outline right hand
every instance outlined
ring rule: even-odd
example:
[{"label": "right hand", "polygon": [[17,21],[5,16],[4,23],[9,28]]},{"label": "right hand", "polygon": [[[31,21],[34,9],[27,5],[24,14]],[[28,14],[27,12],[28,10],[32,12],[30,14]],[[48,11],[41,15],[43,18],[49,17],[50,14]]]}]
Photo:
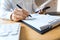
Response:
[{"label": "right hand", "polygon": [[12,12],[12,17],[10,18],[14,21],[24,20],[29,14],[28,11],[27,11],[23,9],[17,8]]}]

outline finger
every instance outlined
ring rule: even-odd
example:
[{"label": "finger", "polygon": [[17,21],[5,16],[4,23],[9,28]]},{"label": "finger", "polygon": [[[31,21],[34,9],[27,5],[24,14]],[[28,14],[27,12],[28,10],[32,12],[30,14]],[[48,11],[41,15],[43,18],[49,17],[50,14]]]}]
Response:
[{"label": "finger", "polygon": [[22,12],[22,10],[23,9],[15,8],[14,12]]},{"label": "finger", "polygon": [[17,15],[23,15],[23,12],[14,11],[14,14]]},{"label": "finger", "polygon": [[22,16],[17,16],[19,15],[15,16],[14,15],[15,19],[24,20],[26,18]]},{"label": "finger", "polygon": [[23,15],[14,15],[14,17],[19,18]]},{"label": "finger", "polygon": [[16,15],[20,15],[20,16],[24,14],[22,12],[13,13]]},{"label": "finger", "polygon": [[18,21],[21,20],[23,20],[22,17],[19,18],[15,16],[14,19]]},{"label": "finger", "polygon": [[21,11],[23,10],[19,8],[15,8],[16,11]]},{"label": "finger", "polygon": [[23,14],[28,15],[29,15],[29,12],[28,11],[23,9],[22,12],[23,10]]},{"label": "finger", "polygon": [[13,20],[15,21],[19,21],[20,19],[15,16],[14,16]]},{"label": "finger", "polygon": [[19,12],[15,14],[17,15],[21,15],[19,16],[27,17],[28,16],[27,12],[22,13],[24,12]]},{"label": "finger", "polygon": [[24,19],[29,16],[27,16],[27,15],[23,15]]}]

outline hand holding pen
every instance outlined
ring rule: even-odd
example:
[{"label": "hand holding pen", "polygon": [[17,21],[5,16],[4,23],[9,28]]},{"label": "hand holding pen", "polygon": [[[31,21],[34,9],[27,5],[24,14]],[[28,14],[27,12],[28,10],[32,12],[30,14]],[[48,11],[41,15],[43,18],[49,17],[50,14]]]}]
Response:
[{"label": "hand holding pen", "polygon": [[[17,4],[16,5],[17,7],[24,10],[23,8]],[[33,16],[29,15],[27,15],[31,17]],[[22,12],[26,13],[24,11]]]},{"label": "hand holding pen", "polygon": [[16,21],[23,20],[27,17],[29,16],[29,12],[23,9],[19,8],[15,8],[12,13],[11,18],[11,20]]}]

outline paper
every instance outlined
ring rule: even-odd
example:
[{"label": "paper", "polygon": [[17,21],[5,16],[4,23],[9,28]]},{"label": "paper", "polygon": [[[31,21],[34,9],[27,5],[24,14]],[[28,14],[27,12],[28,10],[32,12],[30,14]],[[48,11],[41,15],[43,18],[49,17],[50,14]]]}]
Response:
[{"label": "paper", "polygon": [[49,25],[50,25],[50,22],[56,20],[56,19],[60,19],[60,16],[56,16],[46,15],[35,14],[31,14],[32,16],[32,18],[30,19],[35,18],[34,20],[27,20],[31,18],[27,18],[26,20],[22,20],[25,22],[30,25],[31,25],[35,28],[41,31],[42,30],[46,29],[47,27],[44,26]]},{"label": "paper", "polygon": [[18,35],[18,34],[20,30],[20,23],[15,23],[11,24],[13,23],[9,24],[4,24],[0,23],[0,37],[6,37],[10,35]]}]

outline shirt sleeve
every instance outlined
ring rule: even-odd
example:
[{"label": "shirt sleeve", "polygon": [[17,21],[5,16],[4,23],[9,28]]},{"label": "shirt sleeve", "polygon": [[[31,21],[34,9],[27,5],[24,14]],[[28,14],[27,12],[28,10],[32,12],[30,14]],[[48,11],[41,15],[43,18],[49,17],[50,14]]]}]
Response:
[{"label": "shirt sleeve", "polygon": [[12,10],[12,6],[9,0],[2,0],[1,2],[0,13],[0,15],[1,13],[0,18],[7,19],[11,20],[10,19],[10,16],[12,13],[11,14]]}]

